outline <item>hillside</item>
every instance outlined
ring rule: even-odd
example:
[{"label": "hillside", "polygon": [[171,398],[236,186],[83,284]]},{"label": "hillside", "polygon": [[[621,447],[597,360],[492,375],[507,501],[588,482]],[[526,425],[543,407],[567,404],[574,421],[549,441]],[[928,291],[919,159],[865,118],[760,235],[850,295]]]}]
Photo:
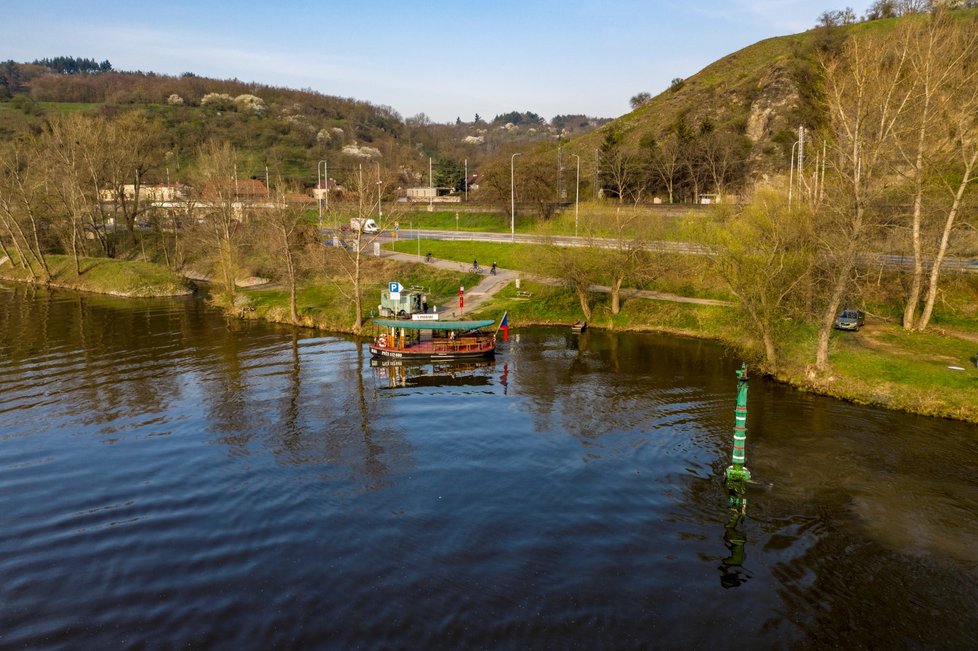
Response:
[{"label": "hillside", "polygon": [[[581,156],[581,196],[593,196],[595,179],[605,196],[622,196],[625,201],[650,201],[654,197],[664,201],[690,202],[706,194],[735,194],[751,187],[758,180],[787,173],[799,126],[815,132],[826,120],[820,96],[821,61],[838,52],[848,37],[869,31],[890,31],[900,21],[921,18],[913,15],[900,18],[872,19],[852,24],[819,26],[803,33],[764,40],[721,58],[690,77],[674,80],[672,86],[631,112],[591,132],[564,143],[563,161]],[[555,144],[528,152],[525,161],[551,167],[556,157]],[[958,9],[952,13],[963,30],[974,30],[978,19],[977,9]],[[565,166],[561,181],[566,187],[574,187],[574,170]],[[508,172],[509,160],[500,158],[496,164]]]},{"label": "hillside", "polygon": [[41,128],[46,118],[71,112],[87,112],[111,117],[132,110],[144,111],[163,128],[167,156],[153,171],[157,181],[182,175],[191,163],[198,146],[211,137],[228,141],[238,148],[244,161],[241,175],[263,177],[267,167],[309,187],[316,182],[317,161],[328,160],[330,176],[341,179],[358,168],[359,163],[380,164],[387,175],[403,185],[428,184],[429,157],[434,160],[435,184],[446,185],[467,160],[472,171],[488,156],[513,143],[524,145],[554,138],[561,129],[567,135],[581,134],[608,121],[582,116],[557,116],[550,125],[531,112],[505,114],[489,122],[477,118],[470,122],[434,124],[423,114],[405,119],[391,107],[314,92],[247,83],[237,80],[215,80],[186,73],[178,77],[139,72],[100,71],[89,74],[66,74],[38,64],[20,64],[10,61],[0,65],[0,140],[10,140],[26,130]]},{"label": "hillside", "polygon": [[[821,125],[825,117],[820,102],[820,60],[838,50],[849,35],[866,30],[891,30],[898,19],[882,19],[841,26],[818,27],[803,33],[766,39],[722,58],[688,78],[674,80],[671,87],[632,111],[589,133],[564,143],[563,160],[568,162],[576,153],[581,159],[581,196],[593,196],[596,167],[600,190],[613,199],[620,191],[626,201],[650,201],[654,196],[667,203],[671,188],[674,202],[692,202],[695,196],[716,193],[738,193],[758,179],[786,172],[799,125],[811,131]],[[529,151],[525,161],[549,166],[556,157],[556,145]],[[574,170],[564,166],[563,184],[574,186]],[[975,11],[960,11],[961,16],[974,18]],[[501,159],[497,163],[508,168],[509,161]]]}]

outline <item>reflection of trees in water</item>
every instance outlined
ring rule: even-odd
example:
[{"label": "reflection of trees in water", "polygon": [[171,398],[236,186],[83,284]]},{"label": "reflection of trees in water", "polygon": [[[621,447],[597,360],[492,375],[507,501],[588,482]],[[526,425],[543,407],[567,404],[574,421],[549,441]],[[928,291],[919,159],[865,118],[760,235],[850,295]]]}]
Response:
[{"label": "reflection of trees in water", "polygon": [[0,294],[0,346],[5,362],[15,368],[30,364],[31,385],[49,395],[58,395],[66,408],[66,415],[79,418],[79,426],[102,425],[98,433],[114,432],[113,422],[121,418],[165,411],[167,402],[179,394],[176,379],[168,367],[165,353],[161,360],[159,332],[174,332],[179,337],[179,315],[168,308],[165,301],[140,301],[15,285]]},{"label": "reflection of trees in water", "polygon": [[359,490],[376,490],[389,484],[389,475],[404,473],[413,466],[412,450],[403,435],[383,424],[387,405],[364,380],[364,373],[369,372],[363,346],[338,340],[304,347],[311,349],[303,354],[304,344],[294,335],[288,346],[287,371],[280,375],[288,385],[282,387],[276,421],[265,424],[266,443],[274,452],[279,461],[290,465],[319,467],[322,479],[349,483]]},{"label": "reflection of trees in water", "polygon": [[527,396],[532,404],[531,414],[536,432],[551,429],[554,416],[559,419],[560,427],[581,439],[597,439],[609,432],[667,425],[697,418],[713,410],[715,395],[730,391],[730,382],[723,386],[711,380],[716,367],[733,368],[732,362],[719,360],[719,349],[713,344],[652,336],[628,335],[591,330],[582,337],[568,334],[560,338],[523,338],[513,370],[514,382],[520,394]]}]

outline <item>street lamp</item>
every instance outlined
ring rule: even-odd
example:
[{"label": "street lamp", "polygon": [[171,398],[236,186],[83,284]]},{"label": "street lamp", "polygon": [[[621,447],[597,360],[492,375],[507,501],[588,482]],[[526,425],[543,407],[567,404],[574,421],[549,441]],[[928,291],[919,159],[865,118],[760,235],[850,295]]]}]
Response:
[{"label": "street lamp", "polygon": [[789,180],[789,184],[788,205],[790,208],[792,201],[792,196],[794,180],[795,156],[795,148],[799,146],[799,141],[795,141],[792,146],[790,163]]},{"label": "street lamp", "polygon": [[577,160],[577,174],[576,181],[575,204],[575,239],[578,235],[579,211],[579,196],[580,174],[580,156],[576,154],[572,154]]},{"label": "street lamp", "polygon": [[[322,228],[323,218],[323,181],[325,177],[326,197],[326,207],[328,211],[328,187],[327,164],[327,160],[320,160],[317,165],[317,187],[319,211],[319,227]],[[320,173],[320,169],[322,169],[322,173]]]},{"label": "street lamp", "polygon": [[595,148],[595,169],[594,192],[594,199],[597,200],[599,196],[599,184],[598,186],[599,178],[599,148]]},{"label": "street lamp", "polygon": [[515,158],[523,153],[518,152],[511,155],[511,241],[515,242],[515,166]]},{"label": "street lamp", "polygon": [[381,178],[381,169],[380,164],[381,163],[377,162],[377,174],[378,178],[377,182],[378,190],[378,222],[382,221],[383,214],[382,211],[382,189],[383,182]]}]

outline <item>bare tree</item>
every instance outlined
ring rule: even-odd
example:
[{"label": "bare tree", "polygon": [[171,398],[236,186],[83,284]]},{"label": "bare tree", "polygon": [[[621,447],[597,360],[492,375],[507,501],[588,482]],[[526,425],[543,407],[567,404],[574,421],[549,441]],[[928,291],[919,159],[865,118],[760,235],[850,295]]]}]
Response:
[{"label": "bare tree", "polygon": [[237,200],[237,152],[230,143],[211,140],[198,150],[196,162],[196,178],[200,201],[200,209],[198,231],[211,254],[216,256],[216,271],[219,278],[224,301],[227,306],[233,306],[236,294],[236,278],[238,271],[238,243],[240,224],[237,214],[241,207]]},{"label": "bare tree", "polygon": [[944,260],[955,221],[962,209],[964,195],[975,178],[978,161],[978,130],[973,120],[978,103],[972,101],[970,115],[966,112],[962,117],[967,121],[957,138],[960,180],[957,184],[948,186],[953,198],[947,210],[938,248],[931,267],[926,298],[917,326],[917,330],[925,330],[931,317],[937,294],[941,267]]},{"label": "bare tree", "polygon": [[[352,225],[341,230],[337,237],[340,251],[338,256],[328,256],[323,259],[327,262],[338,260],[342,275],[346,276],[348,282],[337,285],[341,292],[348,296],[354,306],[354,317],[352,328],[355,334],[361,334],[364,319],[363,294],[363,282],[368,250],[377,240],[380,234],[397,216],[389,210],[382,215],[383,191],[389,184],[382,178],[375,178],[361,167],[356,174],[351,177],[348,183],[349,196],[346,202],[336,204],[335,210],[340,223]],[[353,220],[365,220],[369,218],[374,219],[380,230],[375,233],[368,233],[360,226],[354,226]]]},{"label": "bare tree", "polygon": [[48,211],[49,199],[46,190],[47,178],[42,172],[41,149],[35,136],[12,144],[0,158],[0,219],[10,238],[11,245],[18,253],[33,280],[50,281],[51,273],[44,255],[46,249],[42,232]]},{"label": "bare tree", "polygon": [[148,172],[162,160],[161,129],[157,123],[148,119],[143,112],[129,111],[110,121],[105,120],[95,125],[101,132],[98,143],[89,141],[92,171],[99,171],[100,191],[104,190],[108,196],[113,212],[114,221],[123,225],[131,242],[135,242],[135,224],[137,219],[147,208],[141,189]]},{"label": "bare tree", "polygon": [[300,251],[316,239],[315,228],[308,220],[305,208],[300,204],[290,202],[290,195],[297,194],[297,188],[288,187],[280,178],[275,185],[272,206],[263,215],[261,221],[263,228],[268,234],[269,252],[277,267],[282,269],[289,292],[289,309],[290,319],[293,324],[298,324],[297,292],[299,279],[302,271]]},{"label": "bare tree", "polygon": [[[98,189],[89,184],[84,149],[93,144],[88,137],[92,120],[77,114],[52,120],[49,125],[50,130],[46,137],[45,158],[51,186],[63,217],[61,230],[66,249],[70,251],[73,259],[76,275],[81,275],[80,258],[82,254],[83,233],[100,200]],[[105,237],[104,231],[100,236]]]},{"label": "bare tree", "polygon": [[819,249],[824,262],[826,295],[817,339],[815,369],[821,371],[828,367],[829,341],[836,314],[853,281],[857,256],[868,229],[872,207],[882,197],[897,129],[914,95],[913,85],[907,81],[911,43],[907,33],[895,38],[888,34],[867,33],[850,39],[837,58],[823,62],[825,77],[825,94],[830,126],[829,142],[833,152],[828,162],[833,173],[826,186],[827,197],[816,217],[820,222],[817,230],[821,235]]},{"label": "bare tree", "polygon": [[[904,309],[903,322],[904,329],[924,328],[928,319],[915,320],[923,283],[925,254],[923,250],[922,233],[924,222],[926,193],[925,174],[945,167],[958,150],[966,179],[971,171],[968,161],[969,144],[973,138],[974,125],[969,123],[969,114],[973,115],[977,104],[976,77],[978,73],[974,61],[978,53],[978,34],[963,30],[944,14],[907,24],[904,28],[911,34],[913,46],[910,52],[910,70],[915,90],[915,101],[906,121],[908,128],[905,137],[897,141],[913,186],[911,226],[911,242],[914,260],[910,286]],[[957,212],[966,182],[959,193],[952,189],[951,214]],[[931,266],[932,274],[939,273],[939,263]],[[942,238],[940,258],[948,244]],[[949,226],[945,231],[945,237],[951,236]]]},{"label": "bare tree", "polygon": [[727,193],[728,185],[737,174],[735,172],[742,167],[747,152],[747,148],[742,140],[735,134],[728,131],[714,130],[702,136],[701,143],[702,166],[717,195],[721,196]]},{"label": "bare tree", "polygon": [[655,180],[666,188],[670,205],[674,202],[674,198],[677,180],[682,161],[681,148],[678,136],[674,133],[670,133],[663,139],[650,148],[648,164]]}]

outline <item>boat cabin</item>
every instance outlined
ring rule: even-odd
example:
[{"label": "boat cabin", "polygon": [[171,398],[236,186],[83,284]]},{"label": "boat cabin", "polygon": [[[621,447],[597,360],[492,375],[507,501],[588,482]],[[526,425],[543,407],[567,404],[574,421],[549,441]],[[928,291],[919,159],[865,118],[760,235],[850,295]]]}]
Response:
[{"label": "boat cabin", "polygon": [[373,323],[377,331],[370,345],[371,354],[378,357],[432,359],[450,359],[493,356],[495,349],[495,333],[486,330],[496,322],[492,320],[466,321],[403,320],[374,319]]}]

